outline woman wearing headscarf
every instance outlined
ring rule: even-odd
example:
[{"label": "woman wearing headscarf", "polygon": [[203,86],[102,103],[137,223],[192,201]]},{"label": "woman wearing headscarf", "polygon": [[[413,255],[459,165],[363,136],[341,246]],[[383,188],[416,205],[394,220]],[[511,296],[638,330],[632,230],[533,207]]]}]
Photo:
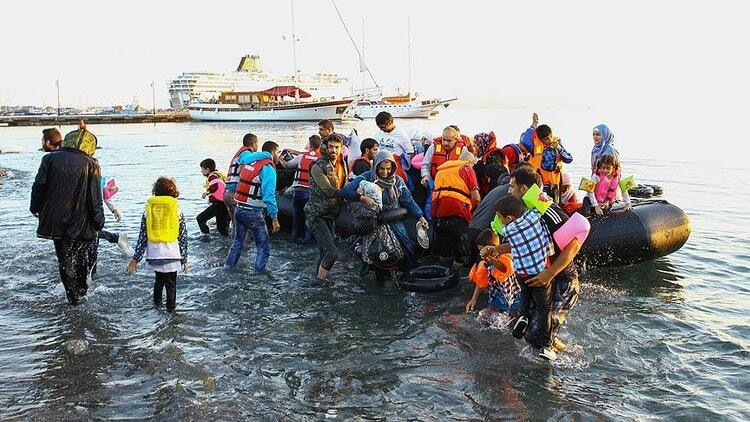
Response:
[{"label": "woman wearing headscarf", "polygon": [[[380,150],[374,159],[372,169],[362,174],[347,184],[342,190],[342,196],[346,199],[352,201],[358,201],[370,206],[376,203],[371,198],[358,192],[361,181],[374,182],[382,191],[382,207],[381,212],[401,208],[407,209],[412,217],[417,218],[422,226],[426,228],[428,224],[423,215],[422,211],[413,199],[403,179],[396,174],[396,164],[394,156],[391,152]],[[399,264],[399,268],[413,266],[416,262],[416,245],[409,237],[403,221],[394,221],[382,224],[388,224],[398,239],[404,253],[404,258]],[[378,271],[375,275],[380,275]]]},{"label": "woman wearing headscarf", "polygon": [[90,252],[97,238],[97,233],[104,226],[104,216],[99,164],[93,157],[97,143],[97,138],[84,128],[68,133],[63,140],[61,149],[43,157],[32,188],[30,207],[31,213],[39,218],[37,237],[53,239],[58,260],[61,279],[64,285],[69,303],[75,305],[87,291],[87,276],[93,264]]},{"label": "woman wearing headscarf", "polygon": [[596,172],[598,160],[603,156],[608,155],[614,156],[614,158],[619,162],[619,153],[614,145],[614,135],[608,127],[604,124],[599,124],[593,128],[593,133],[592,133],[594,144],[591,155],[591,164],[592,174]]}]

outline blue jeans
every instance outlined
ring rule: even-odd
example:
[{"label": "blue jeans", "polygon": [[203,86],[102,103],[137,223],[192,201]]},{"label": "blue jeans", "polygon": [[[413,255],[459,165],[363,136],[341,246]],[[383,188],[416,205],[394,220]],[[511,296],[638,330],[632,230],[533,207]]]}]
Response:
[{"label": "blue jeans", "polygon": [[235,211],[234,217],[235,227],[234,239],[228,254],[226,265],[231,268],[236,266],[241,254],[247,232],[251,231],[255,240],[256,252],[255,271],[259,272],[265,269],[270,253],[270,242],[266,222],[261,208],[247,208],[238,206]]},{"label": "blue jeans", "polygon": [[302,240],[306,242],[312,240],[312,234],[305,224],[305,217],[304,208],[309,199],[310,194],[309,189],[299,188],[294,189],[292,198],[293,202],[293,210],[292,231],[291,236],[293,240],[298,239]]}]

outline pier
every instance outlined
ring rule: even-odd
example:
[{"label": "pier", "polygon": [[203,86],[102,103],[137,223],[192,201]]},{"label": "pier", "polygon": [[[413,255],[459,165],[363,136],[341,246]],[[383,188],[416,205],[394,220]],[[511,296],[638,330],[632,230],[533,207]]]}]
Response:
[{"label": "pier", "polygon": [[0,116],[0,126],[49,126],[72,125],[77,124],[81,119],[90,124],[146,123],[163,123],[186,122],[190,121],[190,117],[188,111],[180,111],[178,112],[171,112],[127,114],[93,114],[71,115],[26,115]]}]

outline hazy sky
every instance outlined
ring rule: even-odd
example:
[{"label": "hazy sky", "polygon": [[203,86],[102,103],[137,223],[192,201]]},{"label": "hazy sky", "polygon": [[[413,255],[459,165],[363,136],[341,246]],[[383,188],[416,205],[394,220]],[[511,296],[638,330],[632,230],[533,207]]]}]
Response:
[{"label": "hazy sky", "polygon": [[[459,96],[464,105],[490,104],[513,106],[573,105],[578,106],[658,110],[728,109],[734,118],[745,116],[749,69],[747,57],[749,34],[743,2],[581,1],[529,2],[449,1],[336,1],[357,42],[361,42],[364,18],[366,60],[380,83],[387,87],[406,87],[408,78],[407,17],[411,17],[413,86],[424,95]],[[289,1],[181,2],[131,0],[126,2],[63,1],[51,2],[15,1],[4,4],[0,27],[2,63],[0,67],[0,104],[56,104],[55,79],[60,78],[63,104],[124,104],[137,95],[142,105],[151,106],[150,80],[155,80],[157,104],[168,105],[167,81],[187,70],[231,71],[244,53],[260,54],[264,69],[279,74],[292,73],[291,43],[281,38],[291,33]],[[303,72],[329,71],[347,75],[354,85],[361,85],[357,56],[329,0],[299,0],[295,2],[298,63]]]}]

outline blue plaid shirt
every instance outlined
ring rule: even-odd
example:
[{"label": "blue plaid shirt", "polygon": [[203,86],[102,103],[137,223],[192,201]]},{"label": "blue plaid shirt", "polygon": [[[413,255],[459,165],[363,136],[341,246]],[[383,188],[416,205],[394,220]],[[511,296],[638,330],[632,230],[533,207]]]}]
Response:
[{"label": "blue plaid shirt", "polygon": [[518,218],[503,228],[501,235],[506,238],[511,247],[511,251],[514,269],[518,275],[535,276],[547,267],[550,253],[550,234],[538,211],[534,210],[527,210]]}]

